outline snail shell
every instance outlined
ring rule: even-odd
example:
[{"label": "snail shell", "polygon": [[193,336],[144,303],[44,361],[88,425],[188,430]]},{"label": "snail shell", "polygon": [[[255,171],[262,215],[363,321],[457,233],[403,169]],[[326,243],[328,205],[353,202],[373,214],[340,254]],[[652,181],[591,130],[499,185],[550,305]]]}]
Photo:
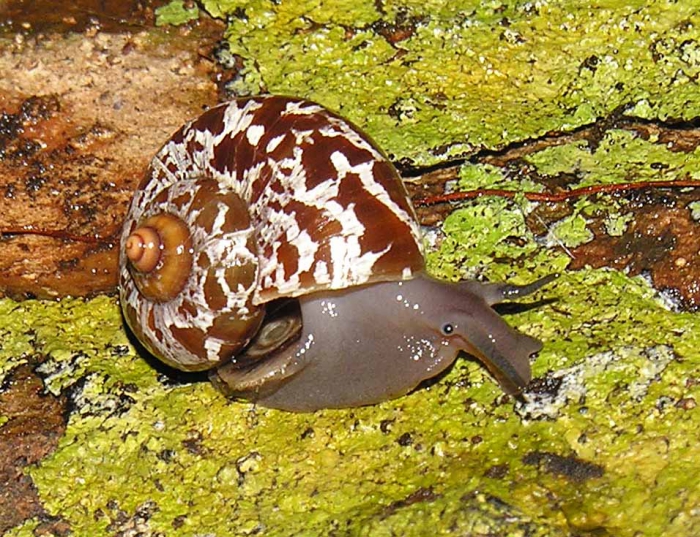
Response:
[{"label": "snail shell", "polygon": [[[286,97],[255,97],[217,106],[177,131],[156,156],[134,196],[123,228],[120,264],[120,297],[127,323],[149,351],[169,365],[188,371],[208,369],[232,357],[249,342],[261,324],[266,303],[285,297],[294,297],[324,290],[342,289],[385,280],[408,279],[423,267],[419,228],[404,188],[393,166],[358,128],[314,103]],[[146,265],[137,259],[151,245]],[[174,232],[175,228],[190,230],[184,234]]]}]

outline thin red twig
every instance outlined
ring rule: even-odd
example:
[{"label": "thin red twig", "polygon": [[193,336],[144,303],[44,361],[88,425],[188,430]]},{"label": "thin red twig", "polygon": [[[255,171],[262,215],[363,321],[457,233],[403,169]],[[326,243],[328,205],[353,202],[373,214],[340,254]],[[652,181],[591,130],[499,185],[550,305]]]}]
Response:
[{"label": "thin red twig", "polygon": [[29,235],[42,236],[77,242],[92,244],[97,244],[111,240],[113,237],[102,237],[97,235],[91,236],[77,235],[64,230],[56,230],[27,227],[19,228],[0,228],[0,238],[8,236]]},{"label": "thin red twig", "polygon": [[655,188],[680,188],[689,187],[696,188],[700,187],[700,181],[694,180],[678,180],[674,181],[648,181],[629,183],[594,185],[557,193],[537,192],[526,192],[503,189],[478,189],[461,192],[455,192],[421,198],[414,200],[415,206],[428,206],[441,203],[456,202],[487,196],[493,196],[511,198],[521,195],[530,201],[559,202],[592,194],[625,192]]}]

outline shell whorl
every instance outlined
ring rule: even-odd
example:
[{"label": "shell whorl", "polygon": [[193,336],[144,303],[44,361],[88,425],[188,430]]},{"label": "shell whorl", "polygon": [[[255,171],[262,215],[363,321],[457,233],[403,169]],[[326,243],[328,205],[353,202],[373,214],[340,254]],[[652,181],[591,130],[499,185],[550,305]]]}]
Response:
[{"label": "shell whorl", "polygon": [[[264,315],[264,309],[252,304],[252,294],[257,282],[258,262],[253,232],[246,205],[240,198],[213,179],[199,178],[178,181],[159,191],[141,213],[138,227],[123,238],[122,262],[123,310],[128,323],[137,336],[151,352],[170,365],[187,370],[207,369],[229,358],[244,346],[256,332]],[[155,230],[164,243],[159,260],[153,270],[144,272],[131,260],[127,246],[132,238],[141,236],[144,230]]]},{"label": "shell whorl", "polygon": [[192,269],[193,251],[189,228],[180,218],[168,213],[159,213],[145,220],[125,241],[125,254],[128,259],[132,277],[141,294],[148,299],[157,303],[166,302],[176,297],[182,290]]},{"label": "shell whorl", "polygon": [[[164,302],[144,300],[136,283],[124,245],[121,258],[120,295],[126,319],[137,335],[156,356],[180,369],[202,369],[214,366],[237,351],[229,336],[233,321],[246,322],[244,345],[260,323],[264,304],[279,297],[293,297],[321,290],[341,289],[384,280],[407,279],[423,267],[420,233],[407,194],[393,166],[363,133],[343,119],[309,101],[275,96],[242,99],[213,108],[175,133],[156,156],[135,194],[123,228],[122,245],[149,218],[164,212],[181,219],[190,229],[193,253],[192,274],[176,297]],[[199,206],[194,201],[203,189],[220,198],[209,211],[218,215],[205,231],[191,213]],[[218,225],[228,213],[246,212],[247,221],[232,232]],[[181,337],[186,330],[196,331],[199,348]],[[216,277],[201,276],[205,268],[211,273],[213,267]]]},{"label": "shell whorl", "polygon": [[146,273],[150,273],[155,270],[161,259],[162,250],[164,246],[158,231],[151,226],[144,225],[132,233],[128,238],[125,245],[125,254],[135,270]]}]

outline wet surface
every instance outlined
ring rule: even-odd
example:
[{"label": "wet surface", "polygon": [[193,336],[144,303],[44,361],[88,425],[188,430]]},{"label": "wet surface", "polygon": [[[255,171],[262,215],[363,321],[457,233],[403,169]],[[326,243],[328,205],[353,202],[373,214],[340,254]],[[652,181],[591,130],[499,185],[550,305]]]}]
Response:
[{"label": "wet surface", "polygon": [[[563,400],[554,418],[523,423],[481,370],[463,364],[428,388],[382,407],[298,417],[253,409],[213,396],[206,384],[164,383],[124,339],[117,304],[103,297],[81,304],[82,316],[69,320],[61,300],[51,321],[42,313],[20,319],[51,328],[33,344],[45,346],[52,378],[37,379],[29,366],[12,369],[0,392],[0,436],[14,450],[27,450],[27,461],[5,452],[8,497],[1,530],[33,517],[21,531],[50,534],[135,534],[260,531],[275,528],[325,535],[330,527],[354,530],[377,519],[381,530],[400,534],[440,522],[456,533],[520,533],[530,535],[630,534],[640,528],[659,535],[658,524],[693,522],[698,501],[690,470],[697,459],[695,415],[698,382],[691,370],[695,351],[693,315],[679,314],[666,324],[655,301],[636,303],[631,298],[652,295],[638,278],[628,282],[624,273],[647,275],[683,308],[696,308],[698,232],[692,205],[696,192],[668,190],[621,196],[591,196],[592,211],[584,213],[590,240],[568,249],[574,259],[549,295],[559,300],[531,312],[522,327],[547,343],[533,365],[540,371],[531,390]],[[170,131],[217,99],[209,62],[212,36],[197,34],[197,24],[139,39],[137,27],[151,28],[154,4],[99,3],[102,16],[93,15],[96,4],[80,3],[59,17],[53,4],[4,3],[13,12],[8,41],[0,44],[0,70],[13,75],[0,80],[4,161],[8,171],[0,229],[45,228],[106,238],[116,227],[140,170]],[[550,149],[582,142],[585,156],[596,155],[610,130],[621,130],[685,156],[692,155],[700,140],[696,123],[630,120],[613,113],[567,132],[536,126],[541,136],[470,154],[469,163],[489,166],[513,180],[502,188],[520,188],[522,181],[555,192],[577,187],[583,170],[543,173],[530,159]],[[42,268],[54,253],[75,247],[67,237],[8,234],[0,243],[0,259],[9,260],[17,278],[4,286],[17,296],[65,294],[66,270],[81,266],[78,254]],[[543,251],[560,253],[560,244],[543,244],[557,223],[584,211],[576,201],[539,204],[525,222]],[[394,17],[373,28],[397,58],[439,18]],[[459,168],[445,163],[425,171],[412,170],[411,195],[416,199],[458,187]],[[425,226],[440,226],[456,208],[473,206],[471,202],[418,208],[419,217]],[[402,95],[388,115],[397,122],[411,113],[411,95]],[[25,350],[11,350],[16,337],[10,328],[1,341],[12,363],[26,359]],[[45,389],[82,396],[72,411],[67,434],[65,398],[46,395]],[[625,228],[612,236],[607,226],[614,211],[632,215]],[[662,174],[667,164],[650,155],[635,156],[644,167]],[[498,530],[481,523],[474,504],[493,510]],[[582,74],[604,71],[603,53],[582,64]],[[528,41],[511,32],[503,37],[514,49],[545,34],[539,30]],[[95,274],[82,270],[72,282],[89,288]],[[292,3],[264,5],[265,16],[286,10]],[[658,357],[637,347],[677,347]],[[514,26],[499,12],[495,28],[510,31]],[[123,338],[118,347],[90,348],[114,337]],[[254,14],[252,7],[234,16],[245,26]],[[111,290],[114,283],[112,272],[106,284],[85,294]],[[55,452],[55,435],[71,437]],[[293,53],[278,64],[289,74]],[[322,25],[307,24],[306,33],[322,33]],[[247,51],[256,61],[265,54],[251,46]],[[434,100],[447,110],[459,110],[443,102],[438,92]],[[658,521],[638,505],[653,505]],[[587,14],[573,13],[571,21],[591,19]],[[551,377],[544,370],[564,371],[566,376]],[[527,120],[499,110],[504,119]],[[357,109],[343,94],[348,113]],[[502,264],[526,263],[503,256]],[[16,313],[12,311],[3,318],[10,326]],[[639,180],[636,169],[623,180]],[[487,114],[485,124],[502,126]],[[546,89],[552,97],[563,88]],[[454,37],[444,40],[453,51]]]},{"label": "wet surface", "polygon": [[[603,208],[586,215],[587,227],[592,234],[591,240],[578,247],[566,250],[572,259],[569,268],[573,270],[607,267],[623,271],[633,276],[641,274],[649,275],[653,285],[676,303],[679,308],[694,311],[700,307],[700,264],[697,254],[700,250],[700,223],[693,213],[693,204],[700,201],[700,188],[673,187],[669,182],[669,187],[589,196],[594,201],[611,207],[607,210]],[[407,183],[408,190],[417,207],[416,211],[421,225],[438,226],[456,209],[479,201],[470,201],[424,205],[423,201],[458,190],[461,165],[488,165],[515,179],[512,185],[504,184],[502,190],[517,190],[519,181],[526,179],[542,186],[545,192],[560,193],[575,188],[582,178],[581,174],[564,172],[553,175],[541,174],[528,158],[550,149],[583,142],[593,155],[611,129],[629,132],[640,139],[657,144],[678,155],[693,154],[700,143],[700,128],[693,122],[642,121],[622,116],[615,115],[570,133],[549,133],[541,139],[521,143],[497,152],[483,152],[462,163],[439,166],[423,174],[416,170],[405,170],[412,177]],[[573,214],[579,197],[567,201],[538,203],[527,217],[528,228],[544,241],[556,223]],[[616,202],[624,202],[623,213],[629,217],[630,223],[620,234],[611,235],[607,227],[610,211]],[[651,160],[645,163],[652,170],[664,171],[669,165]],[[640,179],[630,174],[630,184]]]},{"label": "wet surface", "polygon": [[[41,287],[53,287],[56,294],[82,294],[88,274],[92,291],[109,290],[116,282],[116,243],[119,226],[119,209],[124,203],[124,189],[128,189],[129,174],[113,174],[114,160],[97,154],[100,148],[114,143],[119,133],[107,126],[96,123],[88,127],[75,123],[57,95],[30,97],[13,106],[10,102],[0,117],[0,209],[3,223],[0,246],[4,254],[0,262],[0,286],[14,296],[42,295]],[[33,265],[31,252],[45,249],[44,256]],[[42,267],[56,267],[56,273],[42,277]],[[95,240],[87,243],[68,239],[72,236]],[[41,236],[41,232],[56,233],[53,237]],[[36,277],[27,279],[31,272]]]},{"label": "wet surface", "polygon": [[[608,267],[626,271],[629,275],[649,274],[654,287],[669,294],[670,298],[676,299],[681,308],[696,311],[700,306],[700,263],[697,256],[700,251],[700,225],[691,217],[691,212],[681,200],[688,197],[681,194],[676,202],[661,201],[633,207],[634,219],[628,229],[619,237],[608,236],[602,229],[598,231],[594,240],[572,251],[573,259],[570,268],[579,269],[588,266],[596,268]],[[696,201],[699,195],[692,195]]]},{"label": "wet surface", "polygon": [[168,3],[167,1],[113,0],[80,0],[63,3],[60,9],[56,9],[56,3],[49,0],[12,0],[0,4],[0,31],[8,32],[49,33],[82,32],[89,28],[111,33],[127,31],[137,31],[153,24],[155,8]]},{"label": "wet surface", "polygon": [[43,520],[42,525],[51,526],[55,532],[61,525],[59,520],[46,517],[32,480],[25,472],[26,467],[37,463],[55,449],[65,430],[67,419],[65,396],[55,397],[45,394],[42,380],[34,374],[28,364],[17,368],[5,379],[0,394],[0,415],[8,418],[0,427],[0,534],[28,518],[36,516]]},{"label": "wet surface", "polygon": [[[166,32],[154,29],[151,34],[106,33],[94,28],[79,34],[16,34],[21,37],[0,41],[0,71],[10,76],[0,77],[0,287],[0,293],[17,298],[35,297],[86,296],[114,292],[117,278],[117,240],[127,205],[152,155],[179,126],[216,102],[216,83],[212,80],[214,65],[197,51],[214,43],[221,28]],[[102,15],[110,20],[110,11]]]}]

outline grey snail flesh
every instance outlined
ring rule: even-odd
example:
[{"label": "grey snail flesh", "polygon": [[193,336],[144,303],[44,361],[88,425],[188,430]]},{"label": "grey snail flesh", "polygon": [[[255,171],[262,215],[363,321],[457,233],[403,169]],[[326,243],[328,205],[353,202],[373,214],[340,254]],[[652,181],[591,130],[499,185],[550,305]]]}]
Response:
[{"label": "grey snail flesh", "polygon": [[464,351],[480,360],[491,372],[506,392],[513,395],[520,393],[530,380],[529,358],[543,347],[539,341],[513,329],[490,307],[505,300],[530,294],[551,281],[552,275],[522,287],[472,282],[446,283],[420,273],[412,281],[384,282],[338,292],[319,293],[300,298],[301,331],[296,342],[268,355],[264,361],[241,367],[234,361],[210,372],[212,382],[227,396],[251,399],[263,406],[295,411],[311,411],[323,408],[340,408],[372,404],[404,395],[425,380],[442,372]]},{"label": "grey snail flesh", "polygon": [[506,285],[440,282],[425,275],[419,226],[403,184],[387,157],[355,126],[318,105],[298,99],[272,96],[243,99],[215,107],[177,131],[157,154],[133,198],[122,233],[120,299],[127,324],[150,352],[167,364],[186,371],[211,370],[212,383],[227,395],[254,400],[261,405],[297,411],[371,404],[405,394],[421,382],[445,370],[462,350],[482,360],[507,393],[519,394],[530,380],[529,357],[541,348],[539,341],[513,330],[490,306],[498,302],[530,293],[550,281],[549,277],[520,288]]}]

